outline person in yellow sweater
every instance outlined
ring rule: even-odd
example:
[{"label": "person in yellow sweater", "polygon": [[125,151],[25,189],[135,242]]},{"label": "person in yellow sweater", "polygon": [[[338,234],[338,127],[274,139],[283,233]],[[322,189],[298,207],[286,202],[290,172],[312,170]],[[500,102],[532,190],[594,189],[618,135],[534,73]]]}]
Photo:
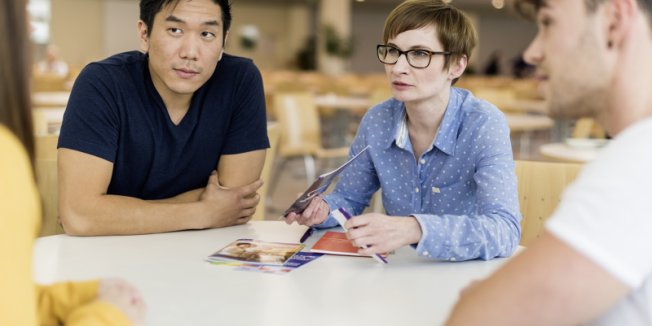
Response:
[{"label": "person in yellow sweater", "polygon": [[136,289],[124,281],[117,279],[106,279],[82,282],[59,283],[47,286],[36,286],[32,279],[32,254],[33,242],[39,230],[41,209],[32,166],[34,158],[34,138],[32,132],[28,85],[29,52],[27,34],[26,5],[24,0],[8,0],[0,2],[0,29],[7,32],[0,40],[0,138],[0,325],[6,326],[61,325],[138,325],[143,323],[145,307],[142,298]]}]

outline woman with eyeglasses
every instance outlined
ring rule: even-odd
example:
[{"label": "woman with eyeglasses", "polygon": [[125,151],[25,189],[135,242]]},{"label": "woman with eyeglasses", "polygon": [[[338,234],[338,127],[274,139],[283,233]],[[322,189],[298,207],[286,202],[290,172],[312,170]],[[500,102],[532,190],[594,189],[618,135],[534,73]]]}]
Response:
[{"label": "woman with eyeglasses", "polygon": [[[384,66],[394,97],[372,107],[362,120],[351,148],[351,156],[369,145],[369,149],[344,172],[333,193],[323,198],[315,198],[303,213],[287,215],[286,222],[326,228],[338,225],[329,212],[339,208],[347,209],[354,217],[347,222],[348,236],[355,246],[362,247],[360,254],[386,253],[410,244],[419,256],[441,260],[457,261],[475,259],[489,259],[511,255],[518,246],[520,235],[520,215],[509,130],[505,117],[494,105],[474,97],[469,91],[452,87],[464,71],[477,38],[476,33],[468,18],[456,8],[439,0],[411,0],[398,5],[389,15],[385,23],[382,44],[377,46],[377,57]],[[379,187],[382,191],[382,202],[387,215],[377,213],[361,214]]]}]

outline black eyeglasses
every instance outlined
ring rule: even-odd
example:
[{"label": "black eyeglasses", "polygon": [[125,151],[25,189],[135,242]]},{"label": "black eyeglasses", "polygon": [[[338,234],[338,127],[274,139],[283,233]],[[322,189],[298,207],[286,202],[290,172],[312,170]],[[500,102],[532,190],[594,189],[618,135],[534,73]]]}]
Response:
[{"label": "black eyeglasses", "polygon": [[431,61],[432,55],[450,55],[452,52],[432,51],[421,49],[415,49],[406,51],[402,51],[395,47],[387,45],[377,45],[377,55],[380,62],[391,65],[396,64],[401,55],[405,54],[408,64],[414,68],[421,69],[428,67]]}]

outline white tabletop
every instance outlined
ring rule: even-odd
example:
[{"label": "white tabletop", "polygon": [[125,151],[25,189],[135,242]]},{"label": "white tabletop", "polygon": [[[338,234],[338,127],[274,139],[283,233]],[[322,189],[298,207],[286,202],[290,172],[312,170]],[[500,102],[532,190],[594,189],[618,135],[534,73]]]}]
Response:
[{"label": "white tabletop", "polygon": [[601,147],[574,147],[567,144],[559,142],[560,143],[550,143],[542,145],[539,149],[540,154],[545,157],[552,160],[566,162],[584,163],[589,162],[595,159],[599,153]]},{"label": "white tabletop", "polygon": [[[369,258],[332,256],[324,256],[285,275],[267,274],[234,270],[228,267],[210,265],[204,261],[207,256],[238,238],[251,238],[270,241],[297,242],[305,228],[274,221],[255,221],[242,226],[200,231],[190,231],[138,236],[102,237],[74,237],[59,235],[37,239],[35,250],[35,279],[42,283],[64,280],[80,280],[101,277],[122,277],[135,284],[143,294],[148,307],[147,324],[160,326],[171,325],[326,325],[330,326],[339,325],[439,325],[445,320],[461,289],[474,279],[485,277],[506,260],[458,262],[436,262],[417,257],[412,248],[402,248],[389,257],[390,264],[382,265]],[[309,239],[307,249],[322,234],[316,233]]]},{"label": "white tabletop", "polygon": [[541,115],[523,114],[505,114],[506,119],[511,132],[524,132],[542,130],[548,130],[552,128],[554,124],[553,120],[546,116]]},{"label": "white tabletop", "polygon": [[319,95],[315,96],[315,104],[321,109],[340,109],[354,111],[358,112],[359,111],[364,112],[369,109],[372,104],[368,97],[350,96],[345,96],[334,94],[327,94],[323,95]]},{"label": "white tabletop", "polygon": [[57,92],[37,92],[32,94],[32,103],[33,107],[48,107],[52,106],[57,107],[66,106],[68,102],[70,95],[70,91],[61,91]]},{"label": "white tabletop", "polygon": [[501,104],[499,108],[500,109],[507,112],[521,113],[548,114],[548,104],[546,100],[530,99],[513,99]]}]

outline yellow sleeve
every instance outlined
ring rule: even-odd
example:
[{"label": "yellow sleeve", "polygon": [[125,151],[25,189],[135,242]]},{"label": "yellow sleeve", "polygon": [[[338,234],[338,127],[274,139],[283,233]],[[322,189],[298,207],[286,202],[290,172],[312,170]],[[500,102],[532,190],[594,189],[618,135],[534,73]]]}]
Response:
[{"label": "yellow sleeve", "polygon": [[72,282],[58,283],[48,286],[39,286],[37,291],[38,295],[38,306],[40,321],[41,325],[58,325],[61,321],[65,325],[69,326],[76,325],[130,325],[130,322],[123,313],[114,306],[96,299],[99,285],[99,281],[88,281],[84,282]]},{"label": "yellow sleeve", "polygon": [[94,300],[97,296],[98,282],[63,283],[45,287],[35,286],[32,276],[32,259],[33,243],[40,227],[41,206],[38,193],[27,154],[18,140],[7,129],[0,125],[0,325],[36,326],[40,325],[58,325],[62,320],[67,325],[130,325],[129,321],[118,309],[108,304]]},{"label": "yellow sleeve", "polygon": [[97,300],[77,308],[67,318],[64,323],[66,326],[89,325],[93,326],[98,325],[112,325],[119,326],[126,325],[131,325],[131,323],[123,313],[114,306],[110,304]]},{"label": "yellow sleeve", "polygon": [[89,281],[85,282],[64,282],[46,286],[37,286],[37,291],[38,313],[41,325],[52,325],[64,320],[71,314],[74,309],[85,304],[87,304],[96,299],[99,283],[98,281]]},{"label": "yellow sleeve", "polygon": [[40,205],[31,167],[25,151],[17,139],[5,128],[0,125],[0,272],[0,325],[20,325],[33,326],[37,325],[35,289],[32,277],[32,252],[33,242],[39,227]]}]

